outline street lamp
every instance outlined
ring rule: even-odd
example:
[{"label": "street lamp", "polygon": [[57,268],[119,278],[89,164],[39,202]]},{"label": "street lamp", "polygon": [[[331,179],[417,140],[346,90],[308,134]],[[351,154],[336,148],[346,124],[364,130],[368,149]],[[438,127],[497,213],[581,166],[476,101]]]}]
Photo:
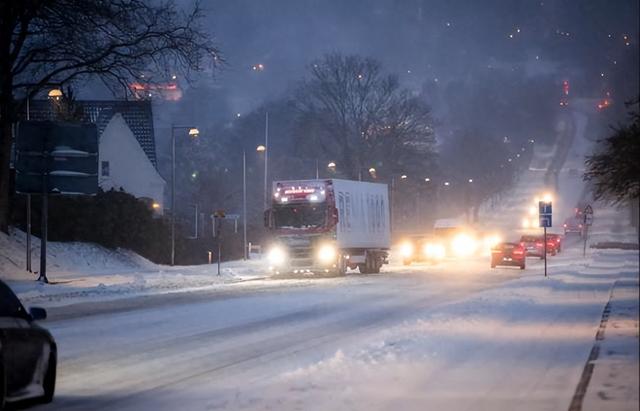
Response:
[{"label": "street lamp", "polygon": [[199,130],[195,127],[191,126],[177,125],[171,125],[172,161],[172,172],[171,195],[171,266],[175,265],[175,216],[176,212],[175,203],[175,173],[176,175],[175,156],[176,147],[175,138],[175,130],[184,129],[188,130],[188,135],[193,138],[199,137]]},{"label": "street lamp", "polygon": [[259,145],[256,147],[256,151],[261,153],[266,151],[266,147],[263,145]]},{"label": "street lamp", "polygon": [[49,98],[57,101],[58,99],[59,101],[61,97],[62,99],[63,94],[61,90],[57,88],[56,89],[52,89],[48,92],[48,96]]}]

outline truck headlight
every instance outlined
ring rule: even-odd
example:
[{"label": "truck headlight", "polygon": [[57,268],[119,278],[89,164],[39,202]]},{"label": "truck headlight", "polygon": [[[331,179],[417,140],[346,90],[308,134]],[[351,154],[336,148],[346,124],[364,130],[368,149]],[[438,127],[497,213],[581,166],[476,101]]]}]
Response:
[{"label": "truck headlight", "polygon": [[402,243],[400,246],[400,252],[402,256],[406,258],[412,256],[414,252],[414,247],[412,243],[407,241],[407,242]]},{"label": "truck headlight", "polygon": [[267,256],[268,261],[271,266],[281,266],[285,263],[286,259],[286,253],[283,247],[279,246],[274,246],[268,251]]},{"label": "truck headlight", "polygon": [[318,250],[317,256],[321,263],[325,263],[326,264],[335,262],[337,257],[337,250],[335,246],[330,244],[322,244]]}]

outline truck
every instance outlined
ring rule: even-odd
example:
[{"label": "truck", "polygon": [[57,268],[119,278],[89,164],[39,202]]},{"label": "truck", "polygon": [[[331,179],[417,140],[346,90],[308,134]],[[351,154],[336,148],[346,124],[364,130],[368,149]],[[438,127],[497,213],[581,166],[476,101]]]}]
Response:
[{"label": "truck", "polygon": [[265,212],[265,225],[272,236],[266,252],[270,271],[277,273],[331,273],[337,275],[345,275],[347,268],[358,269],[362,274],[379,273],[382,265],[387,263],[391,239],[388,189],[386,184],[336,179],[274,181],[272,190],[270,206]]}]

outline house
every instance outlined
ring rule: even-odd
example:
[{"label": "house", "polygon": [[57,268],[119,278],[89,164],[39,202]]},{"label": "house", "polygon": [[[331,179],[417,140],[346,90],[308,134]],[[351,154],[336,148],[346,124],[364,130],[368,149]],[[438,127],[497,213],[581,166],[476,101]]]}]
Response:
[{"label": "house", "polygon": [[163,209],[165,182],[147,156],[121,114],[117,113],[110,119],[100,137],[98,170],[99,174],[99,186],[106,191],[112,189],[119,190],[120,188],[136,197],[147,200],[155,210],[161,213]]}]

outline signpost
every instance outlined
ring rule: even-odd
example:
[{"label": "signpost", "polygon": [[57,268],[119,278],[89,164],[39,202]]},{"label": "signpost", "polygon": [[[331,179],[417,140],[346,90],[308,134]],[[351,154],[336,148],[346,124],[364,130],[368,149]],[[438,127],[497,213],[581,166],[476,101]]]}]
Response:
[{"label": "signpost", "polygon": [[42,221],[39,281],[49,283],[46,274],[46,254],[48,219],[48,198],[49,194],[70,195],[95,195],[98,190],[98,142],[97,129],[94,124],[76,124],[47,121],[26,121],[20,123],[16,144],[16,193],[42,195]]},{"label": "signpost", "polygon": [[223,210],[216,210],[212,216],[213,220],[213,235],[217,240],[218,248],[217,271],[217,275],[221,275],[220,267],[221,263],[221,244],[222,240],[221,223],[223,219],[230,219],[234,220],[234,229],[237,234],[238,218],[239,220],[240,216],[236,214],[228,214]]},{"label": "signpost", "polygon": [[544,274],[547,278],[547,227],[552,227],[552,201],[539,201],[539,226],[544,228]]},{"label": "signpost", "polygon": [[589,228],[592,224],[593,220],[593,210],[591,205],[587,205],[583,211],[583,227],[584,231],[583,236],[583,257],[587,256],[586,255],[586,249],[587,237]]}]

